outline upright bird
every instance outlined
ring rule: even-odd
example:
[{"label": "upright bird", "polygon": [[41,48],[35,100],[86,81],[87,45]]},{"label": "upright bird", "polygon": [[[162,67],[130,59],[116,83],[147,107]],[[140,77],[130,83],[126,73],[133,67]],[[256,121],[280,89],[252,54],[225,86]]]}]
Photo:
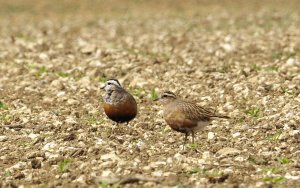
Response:
[{"label": "upright bird", "polygon": [[169,91],[164,91],[157,100],[162,101],[163,106],[163,115],[166,122],[173,130],[186,134],[185,135],[183,148],[186,145],[187,138],[190,133],[192,136],[192,142],[194,145],[194,138],[196,132],[202,129],[209,124],[212,119],[217,118],[224,118],[228,119],[230,117],[218,114],[217,114],[209,109],[205,108],[194,103],[183,100],[177,97],[173,92]]},{"label": "upright bird", "polygon": [[109,118],[115,122],[120,123],[126,122],[128,125],[128,122],[135,118],[137,114],[137,104],[133,96],[129,93],[123,88],[118,80],[114,79],[110,79],[100,88],[105,90],[106,91],[104,97],[103,96],[104,101],[103,108],[105,113]]}]

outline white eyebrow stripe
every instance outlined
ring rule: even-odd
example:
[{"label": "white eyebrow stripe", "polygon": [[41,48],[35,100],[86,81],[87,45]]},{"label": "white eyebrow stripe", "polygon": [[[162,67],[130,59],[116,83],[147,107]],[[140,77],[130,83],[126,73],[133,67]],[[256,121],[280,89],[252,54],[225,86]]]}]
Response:
[{"label": "white eyebrow stripe", "polygon": [[167,96],[176,98],[176,95],[173,93],[165,92],[165,94],[164,92],[162,96]]},{"label": "white eyebrow stripe", "polygon": [[121,87],[120,83],[118,81],[114,80],[108,80],[107,83],[110,83]]}]

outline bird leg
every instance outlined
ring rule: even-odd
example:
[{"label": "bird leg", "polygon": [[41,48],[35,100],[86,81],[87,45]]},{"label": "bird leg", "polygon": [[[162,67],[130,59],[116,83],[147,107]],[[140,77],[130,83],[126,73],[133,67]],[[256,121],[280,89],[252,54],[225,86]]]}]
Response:
[{"label": "bird leg", "polygon": [[195,147],[195,152],[198,153],[197,146],[198,145],[194,145],[195,143],[194,144],[195,135],[195,131],[193,130],[191,131],[192,137],[192,143]]},{"label": "bird leg", "polygon": [[185,149],[186,141],[187,143],[188,132],[185,133],[185,134],[183,146],[183,151]]},{"label": "bird leg", "polygon": [[194,144],[194,141],[195,133],[196,132],[192,131],[192,144]]},{"label": "bird leg", "polygon": [[112,134],[115,134],[115,128],[116,130],[118,126],[118,122],[114,122],[116,123],[113,123],[112,132]]}]

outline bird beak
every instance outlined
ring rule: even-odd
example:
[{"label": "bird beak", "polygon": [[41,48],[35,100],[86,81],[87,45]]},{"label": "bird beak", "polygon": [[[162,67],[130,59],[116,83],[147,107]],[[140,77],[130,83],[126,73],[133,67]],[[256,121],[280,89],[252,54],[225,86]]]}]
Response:
[{"label": "bird beak", "polygon": [[106,85],[107,84],[102,84],[100,87],[100,89],[104,89]]}]

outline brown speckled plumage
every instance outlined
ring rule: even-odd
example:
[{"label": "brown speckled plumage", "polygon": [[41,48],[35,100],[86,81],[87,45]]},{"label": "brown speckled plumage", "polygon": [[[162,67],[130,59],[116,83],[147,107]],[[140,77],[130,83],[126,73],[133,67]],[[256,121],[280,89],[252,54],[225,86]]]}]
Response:
[{"label": "brown speckled plumage", "polygon": [[212,111],[211,109],[205,108],[194,103],[190,102],[177,98],[175,94],[169,91],[166,92],[162,93],[160,99],[163,100],[164,106],[163,110],[164,118],[168,125],[174,130],[185,134],[185,139],[184,143],[185,145],[188,134],[192,133],[193,144],[194,142],[194,133],[200,130],[210,123],[213,118],[229,118],[228,116],[220,115]]}]

